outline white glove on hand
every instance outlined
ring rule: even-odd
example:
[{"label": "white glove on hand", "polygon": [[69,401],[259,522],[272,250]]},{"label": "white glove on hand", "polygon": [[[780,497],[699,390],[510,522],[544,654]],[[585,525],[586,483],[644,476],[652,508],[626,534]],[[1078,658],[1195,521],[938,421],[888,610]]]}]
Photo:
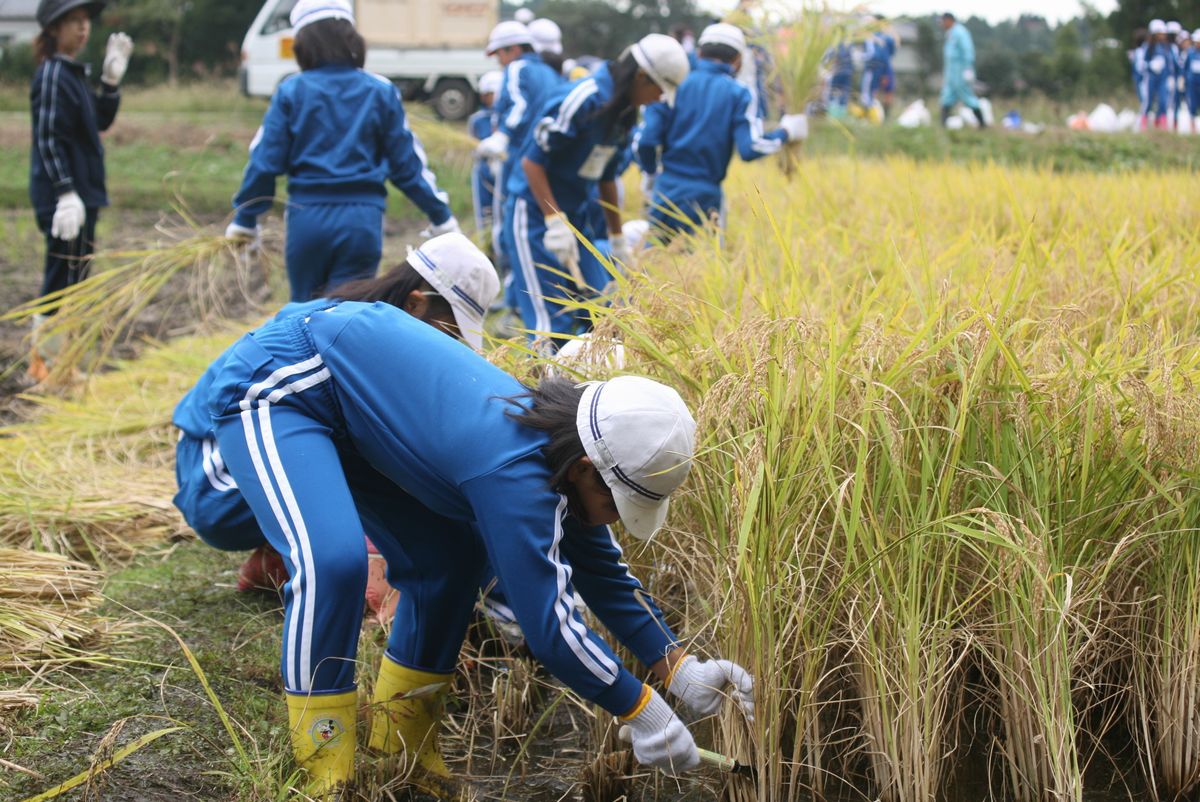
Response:
[{"label": "white glove on hand", "polygon": [[579,272],[579,255],[578,242],[564,215],[557,213],[545,218],[546,230],[543,239],[543,245],[573,276]]},{"label": "white glove on hand", "polygon": [[420,235],[422,239],[428,239],[450,233],[462,233],[460,224],[453,215],[444,222],[440,224],[432,224],[421,231]]},{"label": "white glove on hand", "polygon": [[700,761],[699,753],[693,737],[687,727],[675,714],[659,694],[645,686],[651,698],[642,710],[621,727],[618,737],[632,744],[635,759],[641,764],[657,768],[669,776],[678,776],[698,766]]},{"label": "white glove on hand", "polygon": [[627,267],[632,267],[635,263],[635,256],[632,248],[623,234],[613,233],[609,233],[609,244],[613,260],[617,261]]},{"label": "white glove on hand", "polygon": [[73,241],[78,237],[86,217],[86,209],[79,195],[74,190],[59,196],[51,225],[51,237],[66,241]]},{"label": "white glove on hand", "polygon": [[491,161],[499,160],[504,162],[508,157],[509,136],[501,131],[497,131],[480,141],[476,148],[476,154],[482,158]]},{"label": "white glove on hand", "polygon": [[227,227],[225,231],[225,237],[236,241],[239,246],[244,245],[250,252],[258,249],[261,244],[261,228],[256,224],[253,228],[240,225],[235,222],[231,222]]},{"label": "white glove on hand", "polygon": [[808,135],[808,126],[806,114],[784,114],[780,121],[780,126],[786,133],[789,142],[795,142],[805,140]]},{"label": "white glove on hand", "polygon": [[641,179],[640,186],[644,201],[648,206],[652,198],[654,186],[657,174],[644,173]]},{"label": "white glove on hand", "polygon": [[963,80],[969,84],[974,82],[976,77],[974,69],[968,68],[963,70],[962,74]]},{"label": "white glove on hand", "polygon": [[[679,662],[672,673],[667,690],[676,697],[696,716],[708,716],[716,713],[727,695],[735,699],[750,722],[754,721],[753,680],[750,674],[739,665],[727,660],[700,661],[697,657],[687,655]],[[727,694],[725,688],[732,685],[731,691]]]},{"label": "white glove on hand", "polygon": [[123,32],[111,34],[107,41],[106,50],[102,68],[102,81],[111,86],[118,86],[125,75],[133,48],[133,40]]}]

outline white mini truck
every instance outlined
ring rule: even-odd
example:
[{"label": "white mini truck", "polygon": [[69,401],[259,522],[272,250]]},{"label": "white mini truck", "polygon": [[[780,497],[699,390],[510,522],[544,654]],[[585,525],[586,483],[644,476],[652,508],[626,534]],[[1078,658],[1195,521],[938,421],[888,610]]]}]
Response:
[{"label": "white mini truck", "polygon": [[[389,78],[399,86],[405,99],[428,99],[440,118],[459,121],[469,116],[478,103],[478,78],[496,65],[484,53],[488,35],[498,18],[498,0],[353,0],[358,29],[368,43],[365,69]],[[248,96],[269,97],[283,79],[299,70],[292,53],[293,35],[288,19],[296,0],[266,0],[243,40],[239,78],[241,91]]]}]

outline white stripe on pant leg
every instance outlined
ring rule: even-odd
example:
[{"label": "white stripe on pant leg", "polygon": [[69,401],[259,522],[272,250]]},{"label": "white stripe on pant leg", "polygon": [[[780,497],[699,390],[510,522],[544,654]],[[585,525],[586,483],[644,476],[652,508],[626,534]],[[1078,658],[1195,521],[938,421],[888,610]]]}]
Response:
[{"label": "white stripe on pant leg", "polygon": [[288,632],[288,644],[284,662],[285,668],[285,691],[304,690],[295,683],[295,668],[296,628],[303,601],[303,596],[300,582],[302,571],[296,542],[289,523],[278,500],[258,446],[253,413],[247,409],[240,414],[249,453],[260,484],[275,515],[277,521],[289,545],[289,557],[293,568],[290,583],[292,593],[293,607],[287,626]]},{"label": "white stripe on pant leg", "polygon": [[228,485],[232,490],[237,488],[236,482],[229,473],[219,449],[214,438],[205,438],[211,445],[211,453],[212,463],[220,480]]},{"label": "white stripe on pant leg", "polygon": [[214,447],[211,438],[204,438],[202,442],[202,467],[211,487],[216,490],[223,493],[236,489],[235,485],[228,484],[218,471],[214,457]]},{"label": "white stripe on pant leg", "polygon": [[312,357],[299,363],[277,369],[264,381],[254,384],[249,388],[245,397],[240,404],[241,410],[247,410],[251,408],[251,403],[265,390],[274,386],[287,377],[311,370],[323,364],[321,356],[317,354]]},{"label": "white stripe on pant leg", "polygon": [[546,305],[536,267],[534,263],[529,242],[527,204],[523,198],[517,198],[515,206],[513,224],[518,261],[527,286],[526,291],[530,297],[535,315],[535,328],[540,331],[551,332],[550,318]]},{"label": "white stripe on pant leg", "polygon": [[299,658],[300,678],[300,690],[307,691],[311,689],[312,681],[311,653],[314,623],[314,611],[317,588],[316,575],[309,535],[275,443],[270,418],[270,401],[259,406],[258,417],[272,474],[279,487],[293,524],[304,567],[304,592],[310,602],[304,606]]}]

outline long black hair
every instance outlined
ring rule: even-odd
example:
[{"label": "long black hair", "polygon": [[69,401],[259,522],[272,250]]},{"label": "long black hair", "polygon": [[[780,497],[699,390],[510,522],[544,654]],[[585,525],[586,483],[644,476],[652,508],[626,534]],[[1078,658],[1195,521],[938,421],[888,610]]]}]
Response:
[{"label": "long black hair", "polygon": [[[354,280],[343,283],[325,292],[321,292],[321,297],[345,301],[372,302],[383,302],[402,309],[410,294],[415,291],[432,292],[433,288],[425,280],[408,262],[402,262],[387,273],[378,277]],[[443,313],[452,313],[452,308],[447,300],[440,296],[433,296],[428,298],[430,305],[436,308],[440,308]]]},{"label": "long black hair", "polygon": [[47,28],[42,30],[35,38],[33,42],[33,50],[35,59],[35,63],[39,65],[52,57],[57,53],[58,49],[57,37]]},{"label": "long black hair", "polygon": [[342,65],[362,69],[365,63],[366,43],[350,21],[343,19],[322,19],[305,26],[296,34],[293,45],[295,58],[302,71],[330,65]]},{"label": "long black hair", "polygon": [[530,388],[527,393],[506,399],[520,410],[505,412],[509,417],[525,426],[545,432],[550,440],[541,450],[551,470],[550,487],[559,493],[565,489],[567,472],[571,466],[586,455],[576,424],[577,411],[584,391],[584,386],[563,377],[547,377],[535,388]]},{"label": "long black hair", "polygon": [[605,120],[607,139],[622,139],[628,135],[637,123],[639,109],[632,103],[632,92],[640,68],[633,54],[632,48],[627,48],[618,58],[608,62],[608,68],[613,81],[613,97],[596,112],[596,117]]}]

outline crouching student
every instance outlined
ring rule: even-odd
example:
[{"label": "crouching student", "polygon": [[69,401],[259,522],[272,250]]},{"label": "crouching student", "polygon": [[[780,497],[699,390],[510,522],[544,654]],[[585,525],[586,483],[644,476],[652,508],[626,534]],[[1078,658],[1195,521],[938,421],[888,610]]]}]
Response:
[{"label": "crouching student", "polygon": [[[626,669],[605,642],[586,627],[567,597],[572,584],[608,629],[666,681],[667,691],[693,712],[713,713],[728,693],[752,712],[752,679],[736,664],[684,655],[655,605],[640,603],[645,591],[629,573],[608,525],[621,519],[632,534],[646,539],[665,522],[669,496],[687,476],[694,445],[694,422],[678,393],[646,378],[624,377],[583,385],[557,378],[528,389],[478,355],[393,305],[344,301],[318,311],[274,320],[234,344],[210,386],[210,409],[222,458],[268,539],[287,559],[282,665],[295,758],[308,773],[311,794],[327,793],[353,778],[357,703],[354,669],[367,560],[362,538],[365,523],[378,518],[407,522],[371,536],[389,564],[389,579],[401,597],[375,689],[369,746],[402,757],[417,784],[443,798],[459,797],[437,746],[438,721],[485,565],[489,561],[535,656],[578,694],[627,720],[637,760],[676,774],[698,765],[698,751],[687,728],[664,699]],[[349,450],[393,486],[389,494],[358,498],[338,449]]]},{"label": "crouching student", "polygon": [[431,237],[460,230],[428,164],[421,144],[409,129],[399,92],[390,81],[363,71],[367,45],[354,27],[354,15],[347,0],[300,0],[291,11],[295,56],[301,72],[281,83],[253,140],[241,187],[234,198],[235,216],[225,235],[252,242],[259,238],[257,218],[271,207],[277,175],[288,175],[285,258],[292,301],[309,301],[327,287],[375,275],[382,255],[383,222],[387,198],[386,181],[390,181],[429,217]]},{"label": "crouching student", "polygon": [[804,115],[785,115],[779,128],[766,134],[749,90],[734,77],[745,52],[744,34],[738,27],[723,22],[705,28],[699,39],[699,61],[696,70],[681,84],[674,106],[658,103],[647,107],[644,124],[635,142],[636,155],[643,173],[654,178],[649,215],[660,236],[668,237],[678,231],[701,226],[720,214],[723,227],[723,195],[721,187],[735,148],[745,162],[780,152],[786,142],[802,139],[808,131]]},{"label": "crouching student", "polygon": [[[680,44],[669,36],[650,34],[624,51],[619,58],[600,67],[591,76],[557,91],[542,109],[531,140],[525,148],[520,169],[514,170],[508,185],[504,229],[505,251],[514,258],[514,283],[524,325],[534,340],[557,334],[575,334],[590,329],[590,320],[562,304],[566,299],[593,297],[607,286],[610,279],[602,264],[585,248],[581,248],[573,230],[590,232],[591,189],[596,186],[602,203],[611,252],[616,261],[631,262],[633,253],[623,237],[616,178],[621,152],[626,148],[640,108],[663,98],[670,102],[689,71],[687,56]],[[540,340],[551,351],[556,342]]]},{"label": "crouching student", "polygon": [[[238,572],[238,591],[282,587],[289,577],[284,559],[268,541],[224,462],[214,434],[208,410],[208,394],[229,353],[217,358],[175,408],[173,422],[180,432],[175,455],[178,492],[173,501],[190,527],[210,546],[224,551],[252,551]],[[308,314],[343,300],[387,303],[404,309],[410,316],[462,339],[477,351],[482,345],[483,311],[499,292],[499,280],[489,259],[463,234],[448,234],[426,241],[407,261],[381,277],[350,282],[333,290],[328,298],[285,305],[275,319]],[[366,596],[371,612],[377,612],[388,594],[382,571],[373,570]],[[346,460],[354,460],[353,454],[342,454]]]}]

